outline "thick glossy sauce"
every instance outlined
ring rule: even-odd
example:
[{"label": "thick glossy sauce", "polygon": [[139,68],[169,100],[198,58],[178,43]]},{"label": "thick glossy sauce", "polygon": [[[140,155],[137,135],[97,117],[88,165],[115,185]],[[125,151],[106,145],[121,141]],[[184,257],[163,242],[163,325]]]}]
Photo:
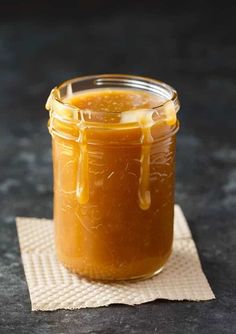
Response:
[{"label": "thick glossy sauce", "polygon": [[[166,102],[157,95],[137,90],[119,89],[98,89],[86,91],[67,97],[65,101],[88,113],[88,118],[78,115],[78,124],[76,128],[66,126],[59,122],[54,122],[54,129],[75,136],[78,140],[69,140],[56,135],[53,136],[54,182],[54,216],[56,227],[56,246],[59,259],[68,267],[79,274],[98,279],[125,279],[146,276],[151,274],[162,267],[171,252],[173,224],[174,184],[175,136],[169,136],[176,125],[175,111],[172,104],[164,106],[159,120],[155,120],[152,110]],[[103,119],[99,127],[90,127],[90,121]]]},{"label": "thick glossy sauce", "polygon": [[67,102],[83,110],[90,110],[94,112],[108,112],[117,113],[117,115],[122,112],[133,110],[149,109],[158,106],[166,100],[157,95],[146,92],[140,90],[122,89],[94,89],[92,90],[87,90],[66,99],[66,103]]}]

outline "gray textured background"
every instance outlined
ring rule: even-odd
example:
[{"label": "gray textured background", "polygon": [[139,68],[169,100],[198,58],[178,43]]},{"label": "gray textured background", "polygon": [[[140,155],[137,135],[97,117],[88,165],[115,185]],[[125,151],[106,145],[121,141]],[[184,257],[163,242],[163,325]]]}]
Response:
[{"label": "gray textured background", "polygon": [[[236,329],[235,313],[236,309],[236,269],[235,265],[236,251],[236,145],[236,112],[235,108],[236,82],[235,6],[226,1],[220,6],[211,7],[207,2],[182,2],[173,4],[153,1],[120,3],[104,1],[81,2],[79,9],[70,6],[62,7],[54,1],[49,4],[45,1],[0,1],[0,248],[0,333],[43,333],[118,333],[182,333],[234,333]],[[79,75],[111,72],[128,73],[151,76],[170,83],[178,90],[182,105],[179,115],[181,123],[177,148],[177,177],[176,200],[184,209],[197,245],[204,270],[217,297],[216,301],[202,302],[176,302],[158,301],[134,307],[116,305],[105,308],[31,313],[29,297],[21,261],[15,225],[15,216],[52,217],[52,183],[50,138],[46,127],[48,115],[44,110],[44,104],[51,88],[62,80]]]}]

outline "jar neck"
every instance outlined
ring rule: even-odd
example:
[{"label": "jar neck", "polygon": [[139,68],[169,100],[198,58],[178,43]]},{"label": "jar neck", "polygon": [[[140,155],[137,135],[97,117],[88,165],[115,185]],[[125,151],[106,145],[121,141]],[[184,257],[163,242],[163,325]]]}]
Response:
[{"label": "jar neck", "polygon": [[[112,75],[99,75],[75,78],[64,82],[52,90],[46,105],[46,109],[50,110],[55,109],[59,114],[66,109],[66,113],[64,112],[61,116],[67,119],[72,119],[70,120],[78,119],[78,114],[80,118],[82,113],[86,118],[87,110],[82,110],[71,104],[65,102],[67,98],[86,90],[111,88],[109,89],[123,88],[134,89],[147,92],[158,95],[165,100],[164,104],[172,102],[175,112],[177,113],[180,107],[178,97],[176,90],[170,86],[160,81],[143,77],[135,76],[110,74]],[[155,108],[162,108],[163,103]],[[91,109],[90,114],[96,114]],[[113,114],[109,112],[103,114]],[[102,114],[100,110],[98,114]]]},{"label": "jar neck", "polygon": [[[61,84],[53,89],[48,99],[46,106],[50,113],[49,129],[52,134],[55,133],[68,138],[79,138],[80,129],[92,129],[96,131],[108,130],[112,131],[117,130],[131,131],[138,128],[152,128],[159,124],[165,123],[168,125],[170,113],[175,117],[175,122],[169,126],[168,136],[173,135],[178,129],[178,123],[176,119],[176,114],[179,109],[179,100],[176,92],[171,86],[159,81],[143,77],[123,75],[97,75],[72,79]],[[99,89],[130,89],[155,94],[160,97],[162,102],[154,108],[119,112],[110,112],[87,110],[81,109],[72,104],[65,102],[75,95],[84,91]]]}]

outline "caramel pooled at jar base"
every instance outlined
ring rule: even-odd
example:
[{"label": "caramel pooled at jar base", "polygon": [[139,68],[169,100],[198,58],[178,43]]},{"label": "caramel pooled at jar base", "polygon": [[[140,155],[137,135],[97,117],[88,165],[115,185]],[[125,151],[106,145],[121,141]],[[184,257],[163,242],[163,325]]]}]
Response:
[{"label": "caramel pooled at jar base", "polygon": [[120,280],[144,278],[160,272],[171,253],[173,236],[174,194],[175,172],[175,148],[178,123],[176,116],[179,106],[177,95],[174,89],[167,85],[158,81],[140,77],[120,75],[103,75],[78,78],[68,81],[51,91],[46,107],[50,111],[49,130],[52,136],[54,183],[54,217],[56,250],[58,259],[70,270],[88,278],[103,280]]}]

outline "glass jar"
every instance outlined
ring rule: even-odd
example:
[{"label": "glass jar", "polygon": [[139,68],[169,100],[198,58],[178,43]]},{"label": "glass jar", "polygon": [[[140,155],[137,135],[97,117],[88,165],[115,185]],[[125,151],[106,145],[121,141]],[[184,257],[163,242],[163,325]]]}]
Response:
[{"label": "glass jar", "polygon": [[[179,125],[176,114],[179,109],[179,103],[176,91],[168,85],[159,81],[147,78],[127,75],[99,75],[77,78],[65,82],[53,89],[45,106],[50,111],[49,130],[52,137],[54,181],[54,210],[55,238],[57,257],[68,269],[85,277],[103,280],[123,280],[149,277],[161,271],[171,253],[173,236],[175,165],[175,155],[176,135]],[[163,102],[151,109],[143,110],[141,114],[136,111],[116,113],[103,111],[83,110],[67,102],[67,98],[80,92],[98,88],[117,88],[134,89],[156,94],[162,98]]]}]

